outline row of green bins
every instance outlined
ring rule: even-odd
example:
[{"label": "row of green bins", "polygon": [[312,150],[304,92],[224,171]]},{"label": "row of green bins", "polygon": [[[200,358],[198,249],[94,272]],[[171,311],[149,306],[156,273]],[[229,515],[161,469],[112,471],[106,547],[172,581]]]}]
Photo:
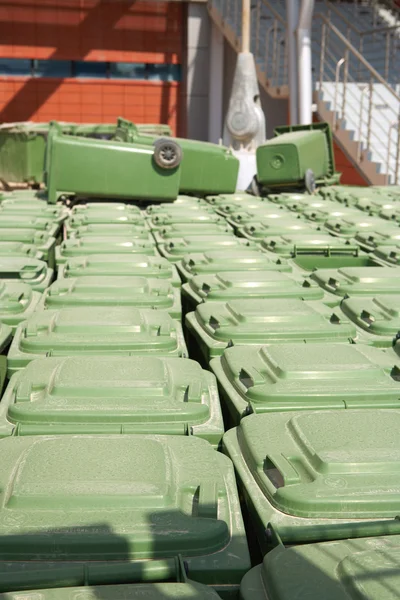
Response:
[{"label": "row of green bins", "polygon": [[277,412],[343,409],[400,408],[399,382],[391,376],[399,359],[394,354],[386,354],[379,349],[363,344],[335,344],[328,347],[325,343],[303,344],[300,353],[298,344],[290,343],[268,345],[255,345],[244,348],[239,346],[230,347],[220,356],[212,359],[210,365],[217,378],[222,399],[228,410],[230,423],[237,426],[241,419],[249,414],[260,414]]},{"label": "row of green bins", "polygon": [[[234,596],[237,592],[242,578],[251,566],[232,462],[221,453],[216,452],[209,442],[194,436],[142,435],[25,435],[21,435],[8,436],[0,441],[1,462],[0,477],[2,494],[0,528],[3,541],[1,552],[3,567],[2,581],[28,577],[44,573],[47,584],[53,575],[62,579],[63,569],[80,570],[90,582],[90,573],[107,576],[107,570],[114,567],[113,582],[128,581],[130,569],[152,568],[152,559],[163,560],[181,556],[189,578],[212,587],[219,593]],[[30,383],[25,389],[22,385],[20,391],[26,402]]]},{"label": "row of green bins", "polygon": [[157,309],[166,310],[171,317],[180,321],[182,316],[182,312],[180,292],[177,288],[173,287],[169,281],[153,278],[148,278],[137,276],[95,276],[91,275],[74,278],[62,278],[53,283],[43,296],[41,306],[47,309],[54,309],[74,307],[123,307]]},{"label": "row of green bins", "polygon": [[175,266],[164,258],[142,254],[91,254],[91,255],[66,259],[64,263],[59,265],[58,272],[58,280],[91,276],[116,277],[123,277],[127,279],[134,277],[156,278],[161,281],[170,281],[172,286],[176,288],[180,288],[181,282]]},{"label": "row of green bins", "polygon": [[70,564],[60,568],[56,565],[45,564],[33,571],[26,566],[19,568],[17,563],[12,564],[7,580],[0,583],[0,593],[5,593],[10,600],[23,600],[23,598],[39,597],[43,600],[69,600],[88,596],[105,600],[120,598],[127,600],[138,600],[144,596],[158,600],[162,600],[166,597],[189,598],[196,600],[220,600],[220,596],[212,588],[188,578],[183,558],[179,556],[162,560],[130,562],[101,562],[97,564]]},{"label": "row of green bins", "polygon": [[[278,412],[248,416],[241,421],[239,426],[226,432],[223,441],[225,451],[234,463],[241,492],[244,498],[260,544],[264,551],[270,549],[276,535],[285,544],[290,545],[395,534],[400,534],[398,486],[399,426],[400,410],[370,409]],[[379,539],[375,547],[379,548]]]},{"label": "row of green bins", "polygon": [[160,156],[157,160],[159,165],[174,164],[179,160],[181,167],[181,174],[179,188],[180,193],[204,196],[208,194],[225,193],[231,193],[235,192],[239,168],[239,161],[227,147],[188,139],[174,138],[165,139],[141,134],[134,124],[119,117],[117,125],[115,139],[123,141],[130,145],[135,144],[152,147],[165,146]]}]

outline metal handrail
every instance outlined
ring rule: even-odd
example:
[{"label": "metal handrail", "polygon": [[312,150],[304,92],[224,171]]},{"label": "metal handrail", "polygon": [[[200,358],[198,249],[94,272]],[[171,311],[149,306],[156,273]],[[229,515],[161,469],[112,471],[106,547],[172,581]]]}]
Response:
[{"label": "metal handrail", "polygon": [[390,124],[389,131],[388,147],[387,156],[387,170],[389,173],[390,167],[390,159],[391,141],[391,137],[392,129],[396,126],[397,126],[399,131],[399,124],[400,120],[399,119],[395,121],[394,121]]},{"label": "metal handrail", "polygon": [[343,64],[346,62],[345,58],[341,57],[343,58],[339,59],[336,65],[335,74],[335,89],[333,115],[333,123],[332,127],[334,131],[336,129],[337,111],[337,96],[340,70]]},{"label": "metal handrail", "polygon": [[362,91],[361,93],[360,104],[360,111],[359,126],[358,130],[359,144],[358,155],[358,159],[359,163],[361,161],[362,149],[362,122],[363,112],[364,96],[366,91],[370,90],[370,86],[365,86]]},{"label": "metal handrail", "polygon": [[324,3],[327,7],[330,10],[343,20],[345,24],[357,34],[361,36],[372,33],[377,33],[400,29],[400,25],[379,27],[377,28],[373,28],[365,30],[360,30],[344,15],[341,12],[337,7],[328,0],[324,0]]}]

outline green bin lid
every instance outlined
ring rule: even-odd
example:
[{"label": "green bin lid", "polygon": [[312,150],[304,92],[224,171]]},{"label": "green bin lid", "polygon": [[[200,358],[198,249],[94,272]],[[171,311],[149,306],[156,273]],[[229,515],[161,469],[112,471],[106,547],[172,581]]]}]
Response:
[{"label": "green bin lid", "polygon": [[[385,345],[390,345],[393,339],[400,329],[400,294],[394,295],[395,294],[385,295],[387,294],[373,297],[352,297],[344,299],[341,304],[341,311],[356,325],[373,336],[377,336],[373,343]],[[386,344],[384,338],[380,341],[378,336],[386,337]]]},{"label": "green bin lid", "polygon": [[67,229],[68,236],[72,238],[83,238],[92,236],[97,237],[113,237],[115,238],[119,236],[126,238],[140,239],[150,241],[152,241],[151,231],[144,225],[117,225],[113,224],[109,225],[99,224],[93,224],[89,225],[84,225],[71,229]]},{"label": "green bin lid", "polygon": [[265,198],[254,197],[253,195],[246,192],[240,192],[240,191],[232,194],[228,194],[210,195],[206,196],[206,201],[212,205],[217,205],[219,206],[224,203],[236,202],[240,202],[245,203],[254,201],[256,199],[262,200]]},{"label": "green bin lid", "polygon": [[39,293],[33,291],[31,286],[22,282],[14,281],[0,280],[0,320],[1,322],[14,328],[21,322],[27,319],[33,312],[37,306],[41,297]]},{"label": "green bin lid", "polygon": [[268,200],[275,203],[290,207],[294,202],[305,203],[314,201],[316,199],[315,196],[310,195],[306,193],[302,193],[296,192],[288,193],[284,193],[276,194],[268,194]]},{"label": "green bin lid", "polygon": [[283,235],[272,236],[263,240],[261,244],[262,248],[268,251],[279,254],[288,258],[303,254],[311,255],[323,253],[328,256],[331,250],[334,251],[341,249],[347,251],[347,247],[350,246],[350,242],[319,231],[314,231],[310,233],[290,233]]},{"label": "green bin lid", "polygon": [[0,242],[22,242],[28,244],[33,244],[39,246],[45,243],[54,238],[46,231],[41,231],[33,229],[19,228],[0,228]]},{"label": "green bin lid", "polygon": [[262,564],[250,570],[244,577],[241,584],[240,595],[241,600],[320,600],[362,600],[397,600],[400,583],[400,536],[394,535],[311,544],[287,548],[280,545],[266,555]]},{"label": "green bin lid", "polygon": [[329,219],[325,222],[324,226],[326,230],[334,235],[345,237],[354,237],[355,235],[360,233],[364,235],[370,232],[374,232],[383,222],[378,218],[364,216],[361,212],[359,218],[349,216],[351,217]]},{"label": "green bin lid", "polygon": [[53,283],[43,296],[43,307],[48,308],[59,308],[93,306],[125,306],[141,308],[164,309],[175,319],[181,319],[182,313],[180,291],[172,286],[170,282],[166,280],[154,279],[137,276],[128,277],[124,276],[106,276],[86,275],[75,278],[62,278]]},{"label": "green bin lid", "polygon": [[24,369],[13,376],[4,394],[0,408],[0,436],[11,435],[76,434],[107,433],[114,434],[158,433],[180,435],[192,434],[206,439],[215,446],[219,444],[224,430],[215,377],[194,361],[175,358],[108,356],[107,357],[47,358],[34,360]]},{"label": "green bin lid", "polygon": [[242,236],[252,240],[256,239],[260,241],[265,238],[275,236],[300,233],[311,234],[315,228],[310,222],[304,221],[299,218],[290,216],[284,220],[284,218],[278,219],[276,223],[273,219],[261,219],[247,223],[238,230]]},{"label": "green bin lid", "polygon": [[170,213],[157,213],[153,215],[148,219],[148,223],[151,229],[158,229],[164,227],[165,225],[180,224],[196,224],[200,226],[208,227],[212,223],[217,223],[224,224],[225,222],[224,218],[214,212],[209,212],[202,210],[188,210],[186,211],[174,211]]},{"label": "green bin lid", "polygon": [[340,410],[291,412],[278,412],[261,415],[251,415],[241,420],[240,426],[227,432],[223,441],[226,451],[233,461],[241,484],[254,507],[261,536],[263,527],[275,532],[287,544],[400,533],[400,523],[397,516],[400,510],[400,435],[400,410],[373,409],[365,410]]},{"label": "green bin lid", "polygon": [[147,256],[143,254],[92,254],[92,255],[67,259],[65,264],[60,266],[58,273],[58,278],[65,278],[87,276],[122,276],[126,277],[141,276],[170,280],[174,287],[180,287],[180,279],[175,267],[168,261],[164,258],[152,256]]},{"label": "green bin lid", "polygon": [[5,280],[14,282],[19,281],[27,284],[36,289],[41,288],[42,290],[50,284],[53,272],[44,261],[33,258],[13,256],[0,256],[0,280]]},{"label": "green bin lid", "polygon": [[146,240],[134,239],[130,237],[108,237],[86,236],[88,237],[77,239],[70,239],[63,242],[56,249],[56,258],[58,262],[65,262],[69,257],[83,256],[97,254],[146,254],[150,256],[157,256],[157,251],[154,243]]},{"label": "green bin lid", "polygon": [[355,237],[356,241],[364,248],[368,251],[373,251],[376,247],[385,245],[390,246],[400,244],[400,228],[393,223],[386,224],[381,221],[382,225],[375,227],[375,229],[367,232],[359,232]]},{"label": "green bin lid", "polygon": [[186,562],[189,575],[203,583],[226,586],[232,592],[250,566],[250,562],[233,469],[231,462],[204,440],[193,437],[153,435],[67,435],[63,436],[33,436],[4,438],[0,443],[2,460],[0,465],[1,499],[0,534],[3,540],[0,555],[12,567],[16,561],[25,562],[34,561],[37,570],[49,563],[74,566],[80,561],[93,568],[101,561],[126,561],[125,566],[136,560],[170,558],[180,554]]},{"label": "green bin lid", "polygon": [[397,202],[390,204],[386,203],[384,207],[379,213],[379,216],[385,220],[399,222],[400,220],[400,211],[398,206],[398,202]]},{"label": "green bin lid", "polygon": [[262,299],[273,298],[281,298],[322,299],[325,295],[318,285],[306,278],[302,280],[296,279],[289,275],[276,271],[266,271],[234,271],[211,274],[202,274],[193,276],[189,282],[183,285],[182,290],[184,296],[188,297],[193,305],[206,301],[227,301],[234,299],[258,298]]},{"label": "green bin lid", "polygon": [[357,209],[373,214],[379,214],[380,217],[388,219],[392,219],[393,208],[394,210],[396,206],[395,201],[388,199],[379,195],[375,196],[371,195],[372,196],[360,197],[355,205]]},{"label": "green bin lid", "polygon": [[242,200],[228,200],[224,202],[222,200],[215,208],[216,212],[226,217],[230,216],[230,215],[239,211],[249,211],[253,213],[264,209],[269,206],[264,200],[263,198],[251,196],[244,201]]},{"label": "green bin lid", "polygon": [[391,267],[366,267],[345,267],[337,269],[319,269],[310,274],[310,278],[316,282],[326,291],[341,297],[348,295],[352,296],[359,295],[369,296],[377,294],[400,294],[400,271]]},{"label": "green bin lid", "polygon": [[395,356],[385,354],[379,349],[360,344],[305,344],[300,351],[297,344],[286,343],[267,346],[249,346],[244,353],[243,348],[236,346],[226,349],[223,355],[211,361],[210,366],[216,375],[226,403],[236,423],[249,412],[262,413],[281,411],[362,408],[400,408],[400,387],[398,381],[393,379],[392,374],[396,361]]},{"label": "green bin lid", "polygon": [[172,211],[183,212],[191,210],[198,211],[204,211],[214,213],[214,208],[201,199],[190,196],[178,196],[178,198],[172,202],[155,204],[148,206],[145,212],[147,216],[150,215],[167,213],[168,215]]},{"label": "green bin lid", "polygon": [[185,255],[182,260],[177,265],[179,271],[187,279],[195,275],[208,274],[233,271],[262,271],[266,270],[291,271],[291,268],[285,260],[273,255],[268,255],[256,249],[243,247],[239,249],[207,251],[203,253],[193,253]]},{"label": "green bin lid", "polygon": [[400,246],[379,246],[373,251],[373,256],[380,260],[392,265],[396,266],[400,266]]},{"label": "green bin lid", "polygon": [[281,219],[287,220],[290,215],[281,207],[264,202],[251,209],[241,207],[229,214],[227,218],[228,222],[234,226],[238,226],[246,223],[255,221],[259,219],[266,222],[273,221],[279,223]]},{"label": "green bin lid", "polygon": [[51,206],[41,201],[28,201],[26,202],[14,202],[12,203],[4,202],[0,204],[0,213],[1,217],[6,216],[18,217],[23,216],[28,216],[34,219],[39,218],[50,220],[53,222],[63,222],[68,216],[68,211],[62,206]]},{"label": "green bin lid", "polygon": [[181,326],[164,311],[123,307],[92,307],[68,308],[56,310],[45,310],[36,312],[25,322],[18,327],[8,357],[8,364],[10,372],[26,366],[31,360],[44,356],[75,356],[148,354],[162,356],[186,356],[187,352]]},{"label": "green bin lid", "polygon": [[86,213],[76,213],[71,216],[68,221],[68,227],[72,229],[88,225],[113,225],[115,226],[122,225],[126,226],[131,225],[142,225],[144,222],[144,218],[140,212],[128,213],[124,211],[116,211],[111,213],[110,211],[101,212],[93,211],[89,211]]},{"label": "green bin lid", "polygon": [[227,302],[206,302],[197,306],[195,312],[189,313],[186,317],[186,325],[199,342],[205,344],[208,353],[219,356],[230,342],[236,345],[268,344],[288,341],[301,343],[310,342],[346,342],[356,337],[356,327],[345,319],[338,319],[333,311],[318,301],[305,302],[299,299],[251,299],[247,300],[234,300]]},{"label": "green bin lid", "polygon": [[[178,224],[168,225],[157,230],[153,230],[152,234],[156,242],[162,244],[166,243],[168,240],[188,235],[193,236],[199,235],[203,236],[205,232],[204,227],[197,224],[187,223],[189,224]],[[229,235],[233,236],[234,232],[228,223],[225,222],[221,223],[211,223],[207,225],[207,235],[220,235],[224,236]]]},{"label": "green bin lid", "polygon": [[22,214],[12,215],[7,215],[1,214],[0,223],[0,229],[33,229],[39,231],[50,231],[54,229],[55,225],[53,220],[48,218],[40,218],[32,216]]},{"label": "green bin lid", "polygon": [[250,247],[250,242],[231,235],[209,235],[205,234],[195,236],[187,235],[169,240],[167,243],[158,245],[158,249],[161,255],[174,262],[181,260],[186,254],[203,252],[206,247],[211,250],[216,250],[229,251],[233,249],[241,249],[245,247]]},{"label": "green bin lid", "polygon": [[106,214],[114,216],[120,214],[131,215],[135,214],[138,215],[142,215],[140,208],[132,204],[128,204],[116,202],[88,202],[90,203],[77,204],[73,207],[72,212],[73,215],[87,215],[90,219],[98,217],[96,215]]},{"label": "green bin lid", "polygon": [[39,251],[35,245],[31,244],[26,244],[22,242],[16,241],[0,241],[0,256],[12,256],[27,257],[39,259],[43,259],[43,252]]},{"label": "green bin lid", "polygon": [[[329,203],[327,201],[323,201],[327,206],[317,207],[319,208],[308,208],[303,211],[303,216],[310,221],[320,223],[324,223],[328,220],[333,219],[351,218],[359,214],[358,211],[352,210],[348,208],[335,203]],[[327,204],[332,204],[335,206],[329,206]]]}]

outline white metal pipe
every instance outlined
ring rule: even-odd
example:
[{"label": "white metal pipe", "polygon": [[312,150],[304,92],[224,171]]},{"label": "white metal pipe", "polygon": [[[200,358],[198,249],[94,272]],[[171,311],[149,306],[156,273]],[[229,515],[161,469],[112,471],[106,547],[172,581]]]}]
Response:
[{"label": "white metal pipe", "polygon": [[296,31],[298,22],[299,4],[298,5],[299,0],[286,0],[287,28],[287,38],[288,69],[289,91],[289,101],[290,123],[292,125],[298,124],[298,85],[297,62],[297,54]]},{"label": "white metal pipe", "polygon": [[299,109],[299,123],[303,125],[311,124],[312,120],[312,64],[311,41],[311,32],[312,16],[314,8],[314,0],[302,0],[297,31],[298,70]]},{"label": "white metal pipe", "polygon": [[212,22],[210,41],[210,60],[209,83],[209,107],[208,130],[208,141],[218,144],[223,132],[223,105],[224,65],[224,38],[218,27]]},{"label": "white metal pipe", "polygon": [[251,0],[242,0],[242,47],[241,49],[242,53],[250,53],[250,20]]}]

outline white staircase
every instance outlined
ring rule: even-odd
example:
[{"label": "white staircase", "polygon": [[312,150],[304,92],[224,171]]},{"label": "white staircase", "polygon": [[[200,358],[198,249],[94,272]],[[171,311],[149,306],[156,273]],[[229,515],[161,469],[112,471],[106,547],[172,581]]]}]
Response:
[{"label": "white staircase", "polygon": [[[371,184],[400,183],[400,24],[396,12],[372,1],[354,2],[332,2],[320,0],[316,2],[313,21],[313,78],[317,110],[321,118],[331,123],[336,140]],[[288,75],[285,4],[284,0],[252,0],[252,39],[251,50],[255,56],[260,83],[272,97],[286,97],[288,93]],[[232,45],[238,50],[241,36],[241,0],[209,0],[209,13]]]}]

